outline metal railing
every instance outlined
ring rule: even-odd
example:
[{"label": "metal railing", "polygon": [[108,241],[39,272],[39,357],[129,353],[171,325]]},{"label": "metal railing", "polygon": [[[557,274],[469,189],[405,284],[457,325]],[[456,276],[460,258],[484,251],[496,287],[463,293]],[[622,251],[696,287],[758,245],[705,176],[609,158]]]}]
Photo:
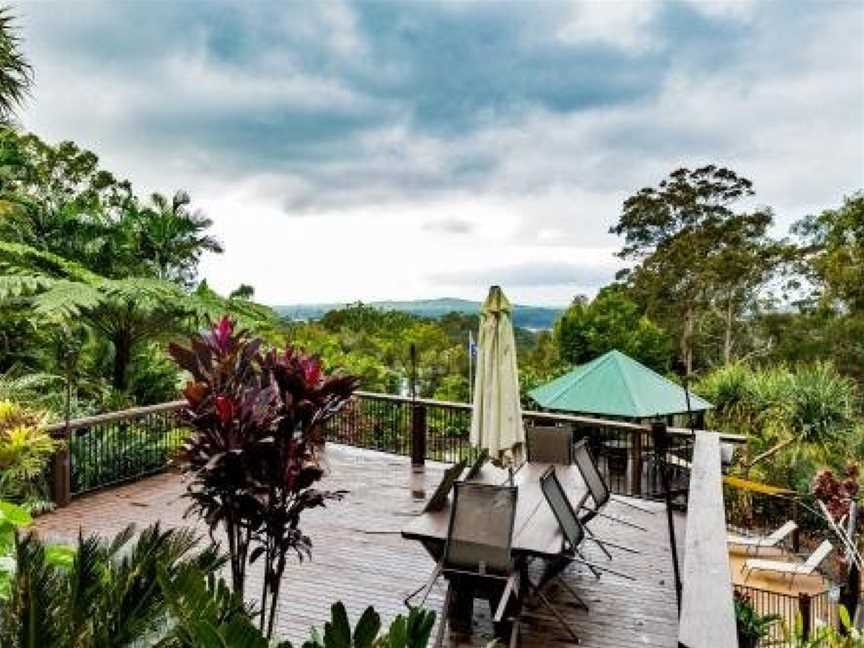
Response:
[{"label": "metal railing", "polygon": [[733,587],[739,596],[746,596],[753,608],[762,616],[777,615],[780,619],[769,627],[768,635],[760,641],[759,646],[763,648],[788,646],[791,642],[790,637],[796,627],[797,619],[801,618],[801,626],[804,640],[809,638],[811,631],[820,625],[837,626],[837,604],[831,600],[827,590],[816,594],[801,593],[797,594],[787,594],[738,584]]},{"label": "metal railing", "polygon": [[[419,464],[426,460],[449,462],[472,458],[476,453],[469,440],[472,408],[470,404],[361,392],[357,392],[348,405],[327,423],[328,439],[339,443],[413,457],[412,463]],[[600,467],[611,489],[618,494],[651,498],[660,497],[660,481],[650,426],[623,421],[544,412],[522,411],[524,425],[556,425],[572,427],[576,440],[587,438]],[[691,459],[693,434],[687,429],[668,428],[673,441],[665,456],[675,484],[684,491]],[[724,434],[723,441],[741,442],[743,437]]]},{"label": "metal railing", "polygon": [[[52,436],[67,441],[65,449],[57,454],[52,467],[52,483],[55,502],[63,506],[72,497],[103,487],[149,475],[164,469],[168,460],[182,442],[186,433],[174,416],[186,401],[166,403],[52,424],[48,429]],[[348,404],[326,424],[327,438],[334,442],[412,457],[412,463],[421,464],[426,460],[450,462],[473,458],[477,451],[469,442],[472,407],[468,404],[361,392],[357,392]],[[543,412],[524,411],[522,416],[526,425],[571,425],[576,439],[587,438],[611,489],[618,494],[651,498],[660,496],[660,483],[650,426],[621,421]],[[688,430],[668,428],[674,441],[665,456],[674,478],[686,479],[692,455],[692,433]],[[725,440],[740,441],[740,437],[726,435]]]},{"label": "metal railing", "polygon": [[52,424],[45,429],[53,437],[65,441],[63,450],[56,455],[52,467],[52,488],[54,501],[61,505],[67,503],[71,497],[104,487],[140,478],[164,470],[169,460],[182,443],[188,432],[176,421],[176,413],[186,401],[175,401],[152,406],[136,408]]}]

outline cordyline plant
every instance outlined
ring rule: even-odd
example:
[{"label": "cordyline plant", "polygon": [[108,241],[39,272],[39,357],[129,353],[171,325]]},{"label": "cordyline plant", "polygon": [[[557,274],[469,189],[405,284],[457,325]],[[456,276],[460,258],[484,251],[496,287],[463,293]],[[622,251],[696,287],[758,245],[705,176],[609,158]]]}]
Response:
[{"label": "cordyline plant", "polygon": [[246,566],[263,557],[264,578],[260,599],[260,628],[271,638],[281,583],[289,555],[295,554],[300,560],[311,554],[312,541],[298,528],[302,512],[342,497],[345,491],[324,491],[314,487],[324,474],[317,457],[323,445],[323,424],[347,402],[358,383],[352,376],[324,374],[318,359],[289,347],[283,351],[264,350],[261,340],[237,330],[226,316],[209,331],[193,338],[188,349],[172,343],[169,350],[176,363],[192,375],[184,391],[188,404],[181,415],[194,430],[177,459],[183,471],[192,475],[186,494],[192,501],[189,511],[205,518],[212,535],[220,526],[227,535],[233,590],[245,597]]}]

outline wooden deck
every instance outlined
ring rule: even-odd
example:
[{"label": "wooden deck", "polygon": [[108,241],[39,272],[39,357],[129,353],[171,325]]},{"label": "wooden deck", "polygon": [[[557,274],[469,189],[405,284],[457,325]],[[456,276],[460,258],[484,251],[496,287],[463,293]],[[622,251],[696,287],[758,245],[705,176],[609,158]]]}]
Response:
[{"label": "wooden deck", "polygon": [[[307,512],[302,527],[313,539],[313,561],[291,564],[287,570],[279,616],[279,635],[296,642],[307,638],[310,625],[322,626],[334,601],[342,599],[355,621],[366,605],[374,605],[386,622],[403,611],[402,599],[426,578],[434,565],[420,544],[402,539],[399,530],[422,509],[424,498],[434,490],[444,469],[442,464],[428,464],[423,474],[413,474],[406,458],[330,444],[326,452],[330,471],[322,486],[351,491],[342,503],[333,503],[328,509]],[[636,577],[636,583],[606,575],[599,580],[574,568],[565,576],[590,606],[588,614],[571,605],[565,592],[552,592],[555,603],[581,635],[583,646],[598,648],[629,648],[633,646],[677,646],[678,623],[665,516],[657,505],[641,501],[639,505],[655,507],[657,514],[643,513],[613,502],[608,509],[649,528],[649,534],[597,518],[591,525],[597,537],[640,549],[641,555],[615,554],[614,568]],[[70,506],[39,518],[36,527],[47,539],[73,541],[80,526],[86,532],[115,533],[129,523],[145,526],[158,520],[170,526],[192,526],[196,521],[182,519],[186,504],[181,497],[185,486],[176,474],[165,474],[75,499]],[[548,614],[540,608],[527,610],[522,625],[521,646],[572,645]],[[475,632],[473,637],[451,637],[452,645],[484,645],[492,638],[488,607],[482,601],[475,604]],[[588,546],[588,557],[602,564],[606,560],[598,550]],[[439,610],[443,587],[431,596],[429,606]],[[679,543],[683,532],[683,517],[678,519]],[[259,584],[253,581],[248,588],[254,592]],[[260,578],[254,570],[250,578]]]}]

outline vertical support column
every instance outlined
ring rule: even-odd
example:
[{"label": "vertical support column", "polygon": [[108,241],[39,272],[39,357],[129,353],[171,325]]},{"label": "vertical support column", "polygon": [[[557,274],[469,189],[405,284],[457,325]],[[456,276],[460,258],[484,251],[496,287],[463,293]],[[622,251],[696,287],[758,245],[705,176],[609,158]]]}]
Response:
[{"label": "vertical support column", "polygon": [[811,632],[812,621],[811,616],[812,599],[808,593],[800,592],[798,598],[798,606],[802,621],[802,639],[809,639]]},{"label": "vertical support column", "polygon": [[427,428],[426,407],[422,404],[415,403],[412,403],[411,416],[412,427],[411,442],[411,458],[412,468],[416,471],[423,470],[425,464],[426,446]]},{"label": "vertical support column", "polygon": [[798,499],[792,501],[792,520],[795,522],[796,526],[792,534],[792,548],[794,553],[800,553],[800,513]]},{"label": "vertical support column", "polygon": [[53,455],[51,465],[51,493],[53,501],[58,508],[67,506],[71,500],[71,469],[69,449],[69,429],[66,427],[63,434],[62,445]]},{"label": "vertical support column", "polygon": [[630,462],[631,472],[631,487],[630,491],[633,496],[642,497],[642,454],[643,450],[642,437],[643,433],[640,431],[633,434],[633,439],[630,450],[631,454]]}]

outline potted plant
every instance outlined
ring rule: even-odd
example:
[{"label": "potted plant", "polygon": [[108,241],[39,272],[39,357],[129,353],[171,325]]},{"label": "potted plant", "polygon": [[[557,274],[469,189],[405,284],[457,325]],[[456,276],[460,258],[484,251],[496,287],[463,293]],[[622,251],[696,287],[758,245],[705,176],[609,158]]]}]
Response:
[{"label": "potted plant", "polygon": [[760,615],[756,610],[749,595],[736,590],[734,594],[734,602],[739,648],[756,648],[761,640],[767,636],[772,625],[780,621],[780,616],[775,614],[767,615]]}]

